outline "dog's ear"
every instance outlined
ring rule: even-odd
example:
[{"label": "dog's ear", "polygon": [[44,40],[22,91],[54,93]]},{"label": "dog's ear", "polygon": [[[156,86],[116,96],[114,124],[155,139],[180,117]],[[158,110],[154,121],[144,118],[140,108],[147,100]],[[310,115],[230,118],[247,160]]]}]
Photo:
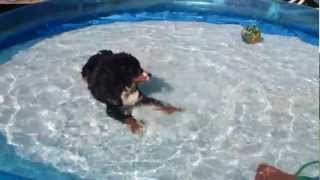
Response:
[{"label": "dog's ear", "polygon": [[100,77],[96,77],[102,79],[104,84],[109,85],[113,84],[117,81],[115,71],[109,68],[103,68],[103,73],[100,74]]},{"label": "dog's ear", "polygon": [[99,59],[99,56],[97,55],[93,55],[95,56],[91,56],[85,65],[83,66],[82,71],[81,73],[83,78],[89,78],[94,69],[98,63]]},{"label": "dog's ear", "polygon": [[95,98],[99,100],[108,104],[116,105],[117,106],[122,105],[122,102],[120,98],[122,91],[123,87],[123,83],[117,79],[116,73],[109,68],[101,68],[101,69],[94,71],[88,84],[89,85],[88,87],[91,91]]}]

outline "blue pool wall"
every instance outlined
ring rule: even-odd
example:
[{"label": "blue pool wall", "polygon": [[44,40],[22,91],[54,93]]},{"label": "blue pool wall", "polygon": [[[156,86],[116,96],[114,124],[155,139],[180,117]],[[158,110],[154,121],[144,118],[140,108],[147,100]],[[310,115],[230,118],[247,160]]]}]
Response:
[{"label": "blue pool wall", "polygon": [[[319,44],[319,12],[311,8],[282,3],[277,0],[206,0],[199,1],[191,0],[152,0],[148,1],[136,0],[73,0],[63,1],[56,0],[54,1],[48,1],[34,5],[21,8],[0,15],[0,51],[19,43],[25,42],[29,40],[39,39],[66,31],[91,25],[102,24],[122,21],[131,22],[150,20],[195,21],[219,24],[239,24],[244,26],[253,24],[257,24],[261,28],[264,33],[279,34],[289,36],[295,36],[306,42],[316,46]],[[20,157],[16,154],[13,147],[7,144],[4,136],[0,134],[0,167],[8,167],[6,168],[0,168],[0,179],[4,180],[21,179],[45,179],[49,180],[53,178],[64,179],[78,179],[78,177],[60,172],[54,168],[40,163],[31,162]],[[0,56],[0,64],[5,62],[1,62]]]},{"label": "blue pool wall", "polygon": [[48,165],[44,165],[43,163],[35,162],[30,161],[21,157],[17,155],[13,147],[7,144],[6,138],[0,134],[0,180],[57,180],[80,180],[80,178],[75,175],[61,172],[54,168]]},{"label": "blue pool wall", "polygon": [[[318,45],[319,41],[319,11],[305,6],[298,6],[281,2],[277,0],[201,0],[197,1],[193,0],[154,0],[150,1],[132,0],[71,0],[65,1],[59,0],[55,0],[24,7],[11,12],[5,13],[0,16],[0,50],[25,41],[50,34],[77,28],[86,20],[114,14],[121,14],[125,13],[129,15],[120,19],[111,19],[111,22],[115,21],[160,20],[178,20],[201,21],[212,23],[216,22],[218,16],[226,17],[226,20],[220,19],[220,23],[245,24],[251,22],[247,20],[263,21],[274,25],[278,25],[287,29],[289,35],[294,35],[311,44]],[[285,34],[276,28],[264,28],[272,33]],[[56,28],[68,22],[70,26],[63,29],[57,30]],[[131,18],[129,14],[140,14],[141,17]],[[169,16],[172,12],[180,14],[176,16]],[[157,17],[151,15],[158,13]],[[85,24],[90,26],[90,23]]]}]

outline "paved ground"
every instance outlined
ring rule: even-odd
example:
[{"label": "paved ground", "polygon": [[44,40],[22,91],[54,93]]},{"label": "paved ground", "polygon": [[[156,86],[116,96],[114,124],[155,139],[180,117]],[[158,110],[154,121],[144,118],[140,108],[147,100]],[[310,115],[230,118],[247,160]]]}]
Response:
[{"label": "paved ground", "polygon": [[0,13],[13,9],[23,6],[30,4],[38,3],[39,2],[44,1],[42,0],[0,0]]},{"label": "paved ground", "polygon": [[0,5],[7,4],[31,4],[40,2],[43,0],[0,0]]}]

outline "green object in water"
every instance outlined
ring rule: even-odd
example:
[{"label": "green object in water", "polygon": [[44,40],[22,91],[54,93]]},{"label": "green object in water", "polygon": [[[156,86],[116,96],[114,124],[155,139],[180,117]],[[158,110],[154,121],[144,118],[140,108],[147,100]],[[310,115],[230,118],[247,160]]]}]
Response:
[{"label": "green object in water", "polygon": [[258,43],[256,42],[261,42],[262,40],[261,33],[258,27],[254,25],[252,26],[248,26],[241,31],[241,36],[244,42],[251,44]]},{"label": "green object in water", "polygon": [[295,174],[295,180],[313,180],[317,178],[315,177],[299,176],[305,168],[315,164],[319,164],[320,162],[320,161],[313,161],[309,162],[303,165]]},{"label": "green object in water", "polygon": [[296,180],[315,180],[315,178],[308,177],[304,176],[299,176],[294,179]]}]

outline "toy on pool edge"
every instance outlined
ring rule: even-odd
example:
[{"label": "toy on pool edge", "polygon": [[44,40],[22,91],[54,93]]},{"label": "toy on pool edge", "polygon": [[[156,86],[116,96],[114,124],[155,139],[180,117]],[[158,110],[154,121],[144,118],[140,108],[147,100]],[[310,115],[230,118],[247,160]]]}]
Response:
[{"label": "toy on pool edge", "polygon": [[252,26],[248,26],[243,29],[242,28],[241,35],[243,41],[249,44],[254,44],[262,41],[261,32],[257,26],[253,25]]}]

